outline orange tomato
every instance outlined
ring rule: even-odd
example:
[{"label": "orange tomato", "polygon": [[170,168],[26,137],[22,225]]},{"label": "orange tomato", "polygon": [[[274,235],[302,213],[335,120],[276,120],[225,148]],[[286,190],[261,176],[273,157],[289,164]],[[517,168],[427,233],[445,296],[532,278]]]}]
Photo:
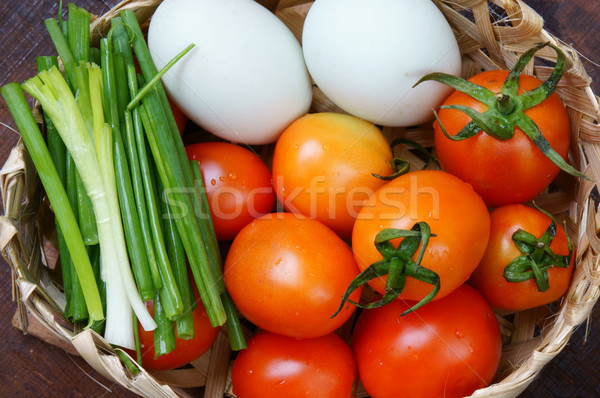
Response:
[{"label": "orange tomato", "polygon": [[[361,271],[382,259],[382,255],[377,249],[374,243],[375,238],[380,231],[387,228],[410,230],[417,222],[425,222],[430,225],[431,235],[421,263],[422,266],[438,274],[441,287],[435,299],[446,296],[466,281],[477,266],[485,251],[489,235],[489,213],[483,201],[470,185],[445,172],[432,170],[424,170],[409,173],[396,178],[380,189],[374,195],[363,207],[357,219],[353,230],[352,241],[355,257]],[[419,301],[432,291],[432,285],[407,276],[405,287],[399,298],[406,300]],[[384,294],[387,275],[379,278],[372,279],[369,283],[379,293]],[[391,243],[397,248],[400,239],[394,239]],[[418,254],[418,250],[413,257],[414,262]]]}]

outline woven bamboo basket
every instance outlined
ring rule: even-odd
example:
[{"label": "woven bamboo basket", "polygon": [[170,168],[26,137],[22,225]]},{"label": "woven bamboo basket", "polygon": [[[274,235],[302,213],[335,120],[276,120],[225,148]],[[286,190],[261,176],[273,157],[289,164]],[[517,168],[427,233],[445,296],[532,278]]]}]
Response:
[{"label": "woven bamboo basket", "polygon": [[[73,348],[100,374],[142,396],[155,397],[187,396],[186,388],[204,386],[205,397],[221,397],[231,390],[228,371],[231,357],[226,336],[222,332],[209,352],[183,369],[150,373],[143,369],[135,377],[123,366],[110,345],[90,330],[75,330],[61,315],[65,300],[49,264],[56,262],[55,234],[51,211],[33,167],[23,146],[19,144],[12,152],[1,172],[0,178],[5,215],[1,217],[0,249],[13,270],[14,294],[18,303],[17,323],[24,332],[35,323],[43,325],[55,343],[66,343]],[[497,314],[504,340],[501,363],[494,384],[474,392],[473,397],[513,397],[524,391],[545,365],[561,352],[569,340],[574,329],[588,318],[600,294],[600,241],[598,234],[600,219],[594,199],[598,194],[595,182],[579,180],[561,173],[551,188],[536,198],[536,203],[565,223],[576,247],[576,266],[570,289],[561,301],[552,305],[513,314]],[[590,88],[591,80],[584,70],[576,51],[544,30],[542,17],[520,0],[434,0],[436,4],[451,24],[463,55],[463,77],[469,77],[482,70],[511,68],[520,54],[539,42],[549,41],[561,47],[567,56],[568,67],[556,91],[568,108],[572,129],[571,162],[594,181],[600,181],[600,126],[596,123],[600,115],[599,101]],[[262,4],[274,12],[300,40],[303,20],[312,2],[306,0],[262,0]],[[161,1],[157,0],[125,0],[104,15],[94,19],[92,27],[93,41],[107,32],[110,19],[122,9],[133,9],[142,23],[147,22]],[[429,148],[433,147],[433,130],[429,124],[408,128],[383,128],[384,134],[390,139],[403,135]],[[557,57],[551,49],[543,49],[524,71],[546,80]],[[341,112],[315,86],[312,112],[329,111]],[[401,156],[410,160],[413,166],[419,168],[423,162],[408,150],[403,150]],[[366,397],[366,393],[359,390],[357,397]]]}]

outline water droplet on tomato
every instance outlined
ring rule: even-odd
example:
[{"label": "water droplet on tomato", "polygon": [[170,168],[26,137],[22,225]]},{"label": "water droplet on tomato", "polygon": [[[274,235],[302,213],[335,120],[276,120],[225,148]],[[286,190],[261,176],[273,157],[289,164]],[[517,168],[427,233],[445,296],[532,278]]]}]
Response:
[{"label": "water droplet on tomato", "polygon": [[322,149],[324,150],[328,150],[328,146],[327,145],[323,145]]},{"label": "water droplet on tomato", "polygon": [[229,175],[228,175],[231,180],[236,180],[237,178],[237,174],[235,173],[229,173]]},{"label": "water droplet on tomato", "polygon": [[299,148],[298,144],[297,146],[296,144],[294,147],[295,150],[298,150]]},{"label": "water droplet on tomato", "polygon": [[224,181],[227,179],[223,176],[220,176],[219,179],[220,181]]},{"label": "water droplet on tomato", "polygon": [[211,179],[211,185],[213,185],[213,186],[217,184],[215,183],[217,183],[215,179]]},{"label": "water droplet on tomato", "polygon": [[459,338],[463,338],[465,334],[464,331],[457,329],[455,332],[456,337]]}]

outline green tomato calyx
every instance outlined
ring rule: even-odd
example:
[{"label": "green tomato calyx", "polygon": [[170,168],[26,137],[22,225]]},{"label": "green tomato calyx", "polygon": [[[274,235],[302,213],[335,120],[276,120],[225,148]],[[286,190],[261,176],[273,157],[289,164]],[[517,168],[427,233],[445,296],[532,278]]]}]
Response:
[{"label": "green tomato calyx", "polygon": [[[393,301],[401,294],[404,289],[407,277],[411,277],[434,286],[431,292],[420,301],[401,315],[405,315],[423,306],[433,299],[439,291],[441,286],[438,274],[422,266],[421,262],[430,238],[435,235],[431,234],[429,225],[425,222],[419,222],[413,226],[411,230],[395,229],[383,229],[375,237],[375,246],[383,257],[380,261],[373,263],[353,279],[345,293],[338,309],[331,317],[335,317],[341,310],[346,302],[350,303],[358,307],[367,309],[380,307]],[[385,293],[379,301],[362,304],[348,299],[352,292],[369,281],[387,275],[387,280],[385,288]],[[403,238],[397,248],[392,245],[391,240]],[[420,247],[416,261],[411,260]]]},{"label": "green tomato calyx", "polygon": [[371,173],[371,175],[381,180],[390,181],[408,172],[410,168],[410,164],[407,160],[400,158],[393,158],[392,163],[392,168],[394,172],[391,174],[386,176],[382,176],[375,173]]},{"label": "green tomato calyx", "polygon": [[[391,149],[393,154],[396,146],[400,145],[404,145],[417,151],[427,160],[421,169],[426,169],[430,164],[435,163],[440,169],[441,167],[436,157],[421,145],[417,142],[403,137],[400,137],[393,140],[390,144]],[[394,179],[410,171],[410,167],[411,165],[409,161],[395,156],[392,161],[392,168],[394,172],[386,177],[372,172],[371,175],[382,180],[389,181]]]},{"label": "green tomato calyx", "polygon": [[534,278],[539,292],[546,292],[549,288],[549,280],[547,271],[553,267],[558,267],[565,268],[569,266],[572,257],[573,247],[567,234],[568,247],[569,251],[568,255],[564,256],[557,255],[550,249],[550,245],[555,237],[557,229],[555,220],[550,214],[536,206],[541,211],[546,215],[551,218],[551,223],[540,238],[535,237],[534,235],[521,229],[517,230],[512,236],[512,240],[522,255],[514,259],[505,267],[503,275],[507,282],[522,282]]},{"label": "green tomato calyx", "polygon": [[[522,55],[512,69],[504,82],[500,93],[496,93],[486,88],[452,75],[437,72],[428,74],[420,79],[415,86],[424,81],[433,80],[443,83],[458,91],[468,95],[486,105],[488,109],[481,113],[467,106],[459,105],[443,105],[439,109],[454,109],[462,112],[469,116],[472,120],[455,135],[450,135],[443,126],[435,109],[434,115],[444,135],[454,141],[458,141],[470,138],[482,131],[496,139],[504,141],[512,138],[516,127],[522,130],[542,152],[550,160],[562,170],[576,177],[588,178],[569,164],[552,148],[535,123],[526,115],[525,111],[543,102],[553,94],[563,74],[566,64],[566,59],[563,51],[553,44],[547,42],[536,45]],[[519,94],[519,78],[526,65],[530,62],[536,52],[547,46],[552,48],[557,54],[556,65],[550,77],[535,89]]]}]

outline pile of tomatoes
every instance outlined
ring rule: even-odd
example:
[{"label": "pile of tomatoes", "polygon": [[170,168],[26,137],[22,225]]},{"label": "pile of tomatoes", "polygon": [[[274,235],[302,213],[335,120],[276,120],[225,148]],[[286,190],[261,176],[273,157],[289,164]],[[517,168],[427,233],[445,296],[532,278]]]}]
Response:
[{"label": "pile of tomatoes", "polygon": [[[188,144],[188,156],[200,162],[217,237],[226,247],[224,270],[225,285],[241,314],[256,330],[245,349],[235,355],[232,371],[233,392],[238,397],[353,397],[360,383],[371,397],[414,396],[466,396],[492,382],[500,361],[502,338],[493,309],[519,311],[556,301],[567,291],[572,271],[572,246],[563,228],[545,211],[525,204],[547,187],[560,170],[517,128],[511,140],[499,141],[482,132],[464,141],[449,140],[447,135],[456,135],[469,121],[469,117],[455,109],[442,109],[434,125],[436,150],[442,170],[419,170],[396,176],[392,148],[376,126],[349,115],[330,113],[311,113],[295,121],[281,135],[267,164],[259,156],[242,146],[221,142]],[[570,140],[567,113],[555,94],[526,112],[554,149],[566,160]],[[497,92],[507,74],[493,72],[474,77],[473,81]],[[481,102],[455,91],[444,104],[457,104],[483,111]],[[208,341],[183,350],[200,355],[216,335],[207,322],[197,336],[208,336]],[[156,369],[180,366],[191,358],[159,365],[148,357],[143,366]],[[539,82],[523,75],[521,92],[534,89]]]}]

